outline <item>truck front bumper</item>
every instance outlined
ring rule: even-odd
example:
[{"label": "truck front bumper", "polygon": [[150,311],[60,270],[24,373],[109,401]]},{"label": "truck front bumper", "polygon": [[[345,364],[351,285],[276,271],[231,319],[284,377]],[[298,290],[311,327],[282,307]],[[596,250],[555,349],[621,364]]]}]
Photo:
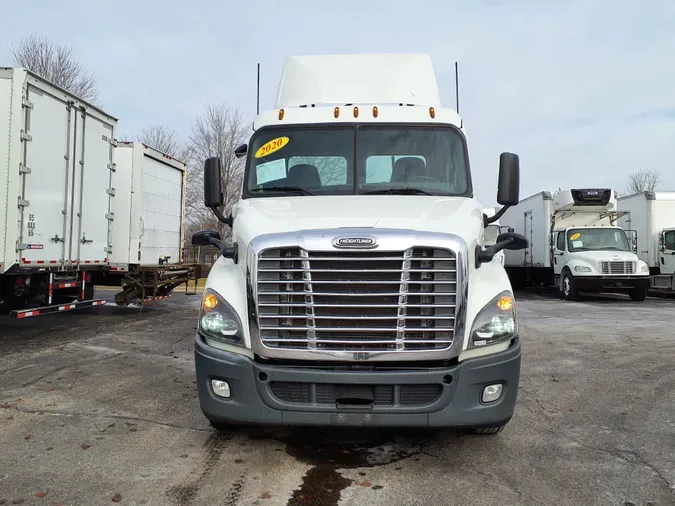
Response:
[{"label": "truck front bumper", "polygon": [[[329,366],[286,366],[262,364],[242,355],[225,352],[209,346],[197,334],[195,349],[196,373],[200,406],[206,418],[215,423],[281,425],[411,427],[471,428],[494,427],[507,423],[512,417],[516,402],[520,372],[521,354],[520,340],[517,336],[508,350],[484,357],[474,358],[443,368],[424,368],[424,363],[416,368],[397,369],[393,367],[358,371],[333,369]],[[351,387],[356,392],[372,391],[374,402],[359,406],[336,403],[336,392],[342,392]],[[498,383],[502,385],[502,392],[497,401],[482,403],[483,388]],[[227,381],[230,388],[230,398],[219,397],[213,391],[211,380]]]},{"label": "truck front bumper", "polygon": [[648,289],[649,285],[649,276],[636,277],[618,276],[576,276],[574,279],[578,290],[589,292],[628,292],[635,288],[640,289]]}]

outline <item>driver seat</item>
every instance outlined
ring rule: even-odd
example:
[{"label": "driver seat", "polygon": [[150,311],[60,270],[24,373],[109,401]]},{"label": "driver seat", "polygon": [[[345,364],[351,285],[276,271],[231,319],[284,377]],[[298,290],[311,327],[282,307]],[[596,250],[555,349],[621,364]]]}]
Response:
[{"label": "driver seat", "polygon": [[389,182],[396,183],[406,182],[412,179],[422,176],[427,176],[427,168],[424,160],[414,157],[404,157],[395,161],[392,170],[392,174]]}]

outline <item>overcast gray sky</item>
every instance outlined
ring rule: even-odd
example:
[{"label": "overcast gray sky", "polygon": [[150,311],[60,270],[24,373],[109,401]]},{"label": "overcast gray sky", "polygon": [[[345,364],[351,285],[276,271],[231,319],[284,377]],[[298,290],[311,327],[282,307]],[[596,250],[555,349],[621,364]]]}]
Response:
[{"label": "overcast gray sky", "polygon": [[119,132],[135,132],[148,125],[161,122],[183,134],[208,101],[221,101],[241,108],[252,119],[255,114],[256,62],[262,65],[261,109],[272,105],[284,57],[295,54],[369,52],[428,52],[433,58],[444,105],[454,107],[454,60],[460,63],[460,110],[467,128],[475,189],[485,205],[494,204],[499,153],[508,150],[521,155],[521,198],[544,189],[598,186],[623,189],[628,172],[643,168],[661,170],[663,190],[675,190],[675,1],[594,0],[561,2],[529,1],[374,0],[300,1],[123,1],[104,2],[67,0],[23,2],[0,0],[0,65],[8,65],[8,45],[33,32],[71,45],[85,66],[96,74],[105,110],[120,119]]}]

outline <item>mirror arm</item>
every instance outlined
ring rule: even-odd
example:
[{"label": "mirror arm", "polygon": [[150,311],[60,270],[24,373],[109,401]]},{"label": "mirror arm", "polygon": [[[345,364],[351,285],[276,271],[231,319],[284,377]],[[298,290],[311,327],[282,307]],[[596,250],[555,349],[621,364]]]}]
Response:
[{"label": "mirror arm", "polygon": [[233,224],[233,217],[230,215],[229,217],[225,217],[222,213],[219,208],[215,207],[210,207],[211,210],[220,222],[225,224],[232,228]]},{"label": "mirror arm", "polygon": [[238,243],[226,243],[218,239],[211,237],[208,242],[219,249],[221,254],[223,257],[233,259],[234,263],[238,263]]},{"label": "mirror arm", "polygon": [[476,259],[475,257],[476,268],[480,267],[484,263],[489,263],[494,257],[497,253],[505,249],[514,242],[514,238],[510,238],[503,241],[497,243],[487,248],[483,249],[482,250],[480,246],[476,246]]},{"label": "mirror arm", "polygon": [[512,206],[508,205],[504,205],[496,214],[491,217],[487,217],[485,214],[483,215],[484,219],[484,228],[486,228],[489,224],[493,223],[501,218],[506,211],[506,210]]}]

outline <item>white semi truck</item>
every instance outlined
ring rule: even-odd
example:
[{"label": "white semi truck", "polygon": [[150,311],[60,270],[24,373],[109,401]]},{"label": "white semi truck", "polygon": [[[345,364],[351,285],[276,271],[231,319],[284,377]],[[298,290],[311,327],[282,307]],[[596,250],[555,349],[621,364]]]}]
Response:
[{"label": "white semi truck", "polygon": [[501,219],[502,226],[521,234],[528,238],[528,247],[520,251],[505,251],[505,266],[513,284],[519,287],[529,283],[557,286],[563,299],[576,300],[581,292],[606,292],[627,293],[633,301],[641,301],[646,298],[649,274],[648,266],[634,254],[632,236],[615,224],[620,215],[616,208],[616,197],[612,189],[572,189],[553,192],[544,191],[528,197],[506,211]]},{"label": "white semi truck", "polygon": [[26,69],[0,67],[0,311],[16,318],[25,318],[105,304],[105,300],[94,296],[95,285],[120,285],[124,288],[115,300],[121,306],[133,302],[147,303],[170,294],[174,287],[186,281],[191,270],[180,265],[186,164],[139,142],[118,146],[116,139],[117,119]]},{"label": "white semi truck", "polygon": [[675,192],[644,192],[618,198],[618,208],[623,214],[618,223],[625,228],[635,231],[636,235],[638,257],[648,265],[650,272],[650,287],[656,290],[675,291]]},{"label": "white semi truck", "polygon": [[[456,111],[441,107],[433,65],[427,55],[332,55],[293,57],[286,60],[275,107],[258,115],[250,141],[235,152],[247,158],[241,198],[227,218],[219,211],[223,201],[219,158],[205,161],[205,205],[232,228],[232,242],[224,243],[216,231],[203,231],[192,236],[193,245],[216,245],[222,254],[207,277],[196,337],[196,373],[201,410],[215,428],[226,428],[231,423],[306,425],[455,427],[496,434],[512,417],[517,397],[521,356],[516,307],[510,283],[502,264],[492,260],[501,249],[525,247],[524,237],[505,233],[486,249],[484,227],[496,217],[486,218],[473,193],[464,126]],[[506,207],[518,203],[519,163],[516,154],[501,154],[497,203]]]}]

